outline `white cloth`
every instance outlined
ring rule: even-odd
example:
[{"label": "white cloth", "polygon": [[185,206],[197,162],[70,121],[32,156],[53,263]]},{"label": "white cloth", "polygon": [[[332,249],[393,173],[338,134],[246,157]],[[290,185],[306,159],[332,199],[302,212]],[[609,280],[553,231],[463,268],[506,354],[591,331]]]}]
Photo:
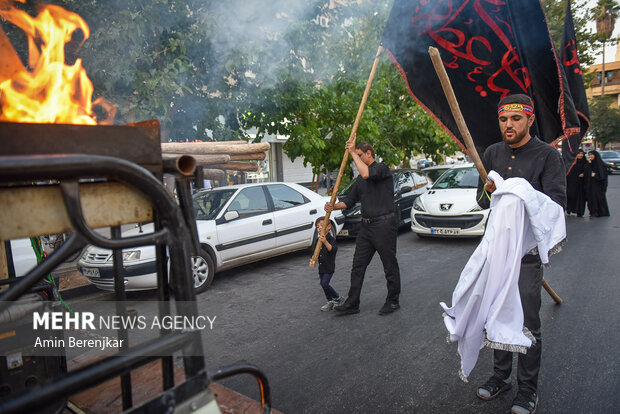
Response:
[{"label": "white cloth", "polygon": [[496,188],[491,197],[491,210],[484,236],[463,270],[452,296],[452,307],[448,307],[444,302],[439,303],[445,311],[444,322],[449,332],[449,341],[458,343],[458,352],[461,358],[461,378],[466,380],[476,363],[480,349],[485,345],[493,348],[524,352],[533,342],[523,331],[523,315],[518,286],[521,258],[529,252],[536,248],[544,264],[548,263],[550,250],[560,245],[567,235],[563,208],[546,195],[536,190],[523,178],[510,178],[505,180],[492,170],[488,177],[495,182]]}]

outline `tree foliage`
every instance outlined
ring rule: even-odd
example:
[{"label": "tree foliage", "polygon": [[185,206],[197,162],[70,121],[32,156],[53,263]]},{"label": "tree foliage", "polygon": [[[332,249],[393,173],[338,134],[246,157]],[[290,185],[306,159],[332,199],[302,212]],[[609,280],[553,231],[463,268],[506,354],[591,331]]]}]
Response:
[{"label": "tree foliage", "polygon": [[[587,0],[571,0],[571,6],[577,42],[578,55],[581,64],[586,66],[594,63],[595,58],[597,35],[587,28],[587,23],[593,19],[587,7]],[[547,19],[548,27],[557,50],[561,51],[567,0],[541,0]]]},{"label": "tree foliage", "polygon": [[589,105],[591,120],[590,132],[597,142],[603,146],[608,143],[620,141],[620,110],[613,105],[613,98],[609,96],[599,96],[591,99]]},{"label": "tree foliage", "polygon": [[[329,22],[328,28],[308,22],[300,22],[288,35],[291,42],[291,58],[283,67],[276,87],[264,91],[265,97],[259,100],[243,115],[243,126],[257,128],[259,137],[266,133],[285,135],[289,137],[284,149],[291,158],[304,157],[304,163],[311,164],[315,173],[339,168],[344,152],[344,145],[351,132],[392,2],[361,3],[336,10],[320,10]],[[369,141],[374,145],[376,154],[389,164],[406,165],[411,155],[423,152],[439,159],[441,154],[453,154],[457,147],[441,129],[412,99],[399,72],[386,56],[382,55],[357,132],[357,141]]]}]

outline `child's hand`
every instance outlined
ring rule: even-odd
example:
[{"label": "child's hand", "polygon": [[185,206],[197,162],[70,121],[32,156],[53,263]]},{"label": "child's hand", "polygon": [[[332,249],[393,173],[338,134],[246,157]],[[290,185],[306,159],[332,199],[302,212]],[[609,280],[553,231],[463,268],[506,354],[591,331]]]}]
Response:
[{"label": "child's hand", "polygon": [[325,244],[326,240],[326,239],[325,235],[319,235],[318,240],[322,242],[321,243]]}]

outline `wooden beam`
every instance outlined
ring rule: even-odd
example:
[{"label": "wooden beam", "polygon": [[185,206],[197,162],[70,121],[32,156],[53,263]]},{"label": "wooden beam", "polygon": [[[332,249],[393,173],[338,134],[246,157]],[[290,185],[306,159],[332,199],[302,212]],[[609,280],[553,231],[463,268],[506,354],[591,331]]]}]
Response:
[{"label": "wooden beam", "polygon": [[[38,187],[0,188],[0,222],[0,240],[8,240],[45,234],[51,234],[71,231],[72,227],[58,186],[42,186]],[[112,226],[130,223],[153,221],[153,214],[151,204],[142,193],[126,185],[118,183],[89,183],[80,185],[80,195],[83,212],[87,223],[93,228]]]},{"label": "wooden beam", "polygon": [[[227,163],[231,160],[231,156],[227,154],[201,154],[195,155],[183,154],[193,157],[198,165],[213,164],[218,164]],[[165,159],[176,158],[180,156],[180,154],[170,153],[162,153],[162,157]]]},{"label": "wooden beam", "polygon": [[206,142],[201,143],[162,143],[161,148],[162,152],[171,153],[178,153],[194,155],[201,154],[244,154],[262,152],[267,151],[270,147],[270,143],[244,144],[214,144]]},{"label": "wooden beam", "polygon": [[236,154],[230,155],[230,160],[232,161],[253,160],[265,160],[266,156],[265,152],[256,152],[258,153],[240,154]]},{"label": "wooden beam", "polygon": [[223,181],[221,180],[225,180],[226,176],[226,172],[222,170],[216,169],[203,169],[203,175],[205,179]]},{"label": "wooden beam", "polygon": [[257,163],[250,162],[234,161],[236,162],[231,162],[224,164],[216,164],[208,165],[212,168],[216,168],[219,169],[239,171],[256,172],[259,170]]}]

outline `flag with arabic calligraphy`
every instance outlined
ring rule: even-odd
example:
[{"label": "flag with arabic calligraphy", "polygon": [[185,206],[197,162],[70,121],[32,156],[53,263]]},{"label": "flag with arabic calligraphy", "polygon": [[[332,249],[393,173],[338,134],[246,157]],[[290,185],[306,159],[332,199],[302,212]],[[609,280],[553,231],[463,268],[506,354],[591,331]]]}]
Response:
[{"label": "flag with arabic calligraphy", "polygon": [[571,0],[567,2],[561,54],[561,61],[565,71],[566,79],[580,122],[580,131],[570,136],[562,142],[562,152],[565,164],[569,170],[574,163],[575,157],[580,147],[581,141],[589,129],[590,121],[589,109],[586,94],[581,68],[577,53],[577,45],[574,26],[571,9]]},{"label": "flag with arabic calligraphy", "polygon": [[437,120],[464,150],[465,145],[453,117],[428,53],[429,46],[436,47],[440,53],[464,117],[477,149],[480,154],[490,145],[501,140],[497,119],[497,103],[504,96],[516,93],[526,93],[534,99],[536,120],[531,132],[547,142],[551,142],[576,132],[580,125],[569,92],[564,88],[563,69],[559,63],[539,0],[395,0],[383,37],[382,43],[406,81],[411,94],[418,103]]}]

